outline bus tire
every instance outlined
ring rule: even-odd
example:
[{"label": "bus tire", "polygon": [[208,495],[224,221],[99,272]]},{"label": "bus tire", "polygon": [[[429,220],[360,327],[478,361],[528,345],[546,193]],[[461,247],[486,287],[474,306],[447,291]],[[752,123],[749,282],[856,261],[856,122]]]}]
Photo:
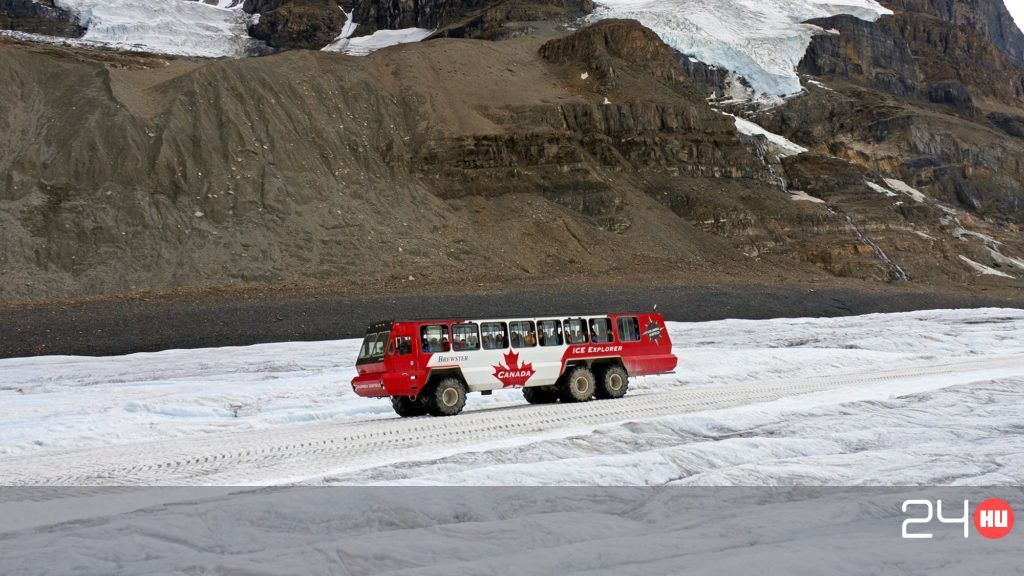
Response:
[{"label": "bus tire", "polygon": [[466,388],[458,378],[452,377],[446,377],[437,382],[428,392],[428,411],[433,416],[445,417],[457,415],[462,411],[466,402]]},{"label": "bus tire", "polygon": [[598,399],[614,399],[624,397],[628,390],[628,374],[622,366],[616,365],[612,365],[603,370],[598,376],[595,394]]},{"label": "bus tire", "polygon": [[562,381],[559,386],[559,394],[562,401],[567,403],[584,402],[589,401],[594,395],[596,386],[594,376],[590,369],[584,366],[577,366],[564,375]]},{"label": "bus tire", "polygon": [[425,399],[421,396],[416,397],[402,396],[391,396],[391,402],[394,410],[400,417],[414,417],[423,416],[428,413],[428,407]]},{"label": "bus tire", "polygon": [[556,386],[536,386],[534,387],[528,387],[523,389],[523,395],[527,402],[531,404],[549,404],[557,402],[559,398],[559,392]]}]

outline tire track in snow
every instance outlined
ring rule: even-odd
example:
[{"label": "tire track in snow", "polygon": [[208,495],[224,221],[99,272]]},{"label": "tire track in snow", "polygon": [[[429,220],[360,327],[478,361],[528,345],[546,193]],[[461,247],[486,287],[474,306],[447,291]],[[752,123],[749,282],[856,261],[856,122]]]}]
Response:
[{"label": "tire track in snow", "polygon": [[531,405],[477,409],[453,418],[427,418],[376,420],[359,422],[302,424],[287,428],[239,432],[213,436],[165,440],[0,459],[0,485],[247,485],[295,482],[379,464],[473,450],[496,442],[529,441],[544,433],[574,433],[599,425],[741,406],[834,389],[950,375],[986,377],[982,372],[1000,368],[1024,375],[1024,355],[1011,355],[884,371],[809,378],[796,380],[694,388],[577,404]]}]

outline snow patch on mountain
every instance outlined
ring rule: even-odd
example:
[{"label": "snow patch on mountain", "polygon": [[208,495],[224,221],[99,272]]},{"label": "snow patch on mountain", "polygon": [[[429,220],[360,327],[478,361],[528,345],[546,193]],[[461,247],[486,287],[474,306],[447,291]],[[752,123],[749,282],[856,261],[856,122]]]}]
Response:
[{"label": "snow patch on mountain", "polygon": [[422,41],[432,34],[432,30],[420,28],[409,28],[393,30],[378,30],[368,36],[352,37],[359,25],[353,21],[352,11],[344,13],[347,19],[341,32],[337,38],[320,50],[328,52],[338,52],[350,55],[363,56],[380,49],[395,45]]},{"label": "snow patch on mountain", "polygon": [[71,11],[79,16],[81,24],[88,28],[81,40],[84,44],[130,51],[199,57],[242,57],[258,51],[263,44],[248,35],[247,29],[252,17],[240,9],[242,4],[227,0],[219,0],[217,5],[187,0],[150,0],[143,2],[132,0],[55,0],[56,5]]},{"label": "snow patch on mountain", "polygon": [[963,261],[980,275],[990,275],[1014,279],[1014,277],[1008,274],[999,271],[993,268],[974,261],[960,254],[959,258]]},{"label": "snow patch on mountain", "polygon": [[635,19],[654,31],[671,47],[706,63],[730,70],[745,78],[758,94],[779,96],[797,93],[802,89],[795,69],[815,33],[826,33],[821,28],[802,23],[810,19],[846,14],[870,21],[892,12],[873,0],[717,0],[710,2],[703,0],[597,0],[598,6],[593,17],[597,19],[616,18]]},{"label": "snow patch on mountain", "polygon": [[1005,0],[1005,5],[1019,28],[1024,32],[1024,0]]},{"label": "snow patch on mountain", "polygon": [[743,134],[754,136],[763,136],[776,151],[781,156],[791,156],[807,152],[807,148],[801,146],[793,142],[778,134],[770,132],[754,122],[735,116],[734,115],[735,124],[737,131]]}]

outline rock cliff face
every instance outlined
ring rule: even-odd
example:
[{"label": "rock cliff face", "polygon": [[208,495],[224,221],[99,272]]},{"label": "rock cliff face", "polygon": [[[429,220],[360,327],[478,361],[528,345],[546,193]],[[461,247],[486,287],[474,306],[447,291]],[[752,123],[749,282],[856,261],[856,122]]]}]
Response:
[{"label": "rock cliff face", "polygon": [[346,20],[344,14],[350,13],[357,24],[356,36],[370,34],[378,30],[398,29],[415,27],[436,30],[439,37],[470,38],[497,40],[517,34],[517,23],[540,21],[559,22],[579,17],[593,10],[592,0],[401,0],[390,2],[375,0],[246,0],[244,10],[261,14],[259,22],[251,28],[250,34],[276,48],[321,48],[338,36]]},{"label": "rock cliff face", "polygon": [[923,15],[910,13],[897,13],[894,17],[881,19],[879,24],[891,36],[903,39],[909,46],[924,80],[930,82],[957,82],[976,93],[1020,103],[1024,101],[1024,70],[986,38],[965,25],[952,24]]},{"label": "rock cliff face", "polygon": [[[877,171],[892,170],[943,200],[990,216],[1020,221],[1024,204],[1024,174],[1021,161],[1024,143],[1018,136],[1024,115],[1024,102],[1021,98],[1024,72],[980,33],[992,27],[950,23],[946,20],[968,21],[962,9],[949,12],[960,17],[938,18],[934,12],[937,3],[903,3],[904,10],[873,23],[842,17],[813,22],[821,26],[838,30],[841,34],[816,36],[800,66],[800,72],[822,78],[833,91],[813,89],[808,97],[795,100],[764,119],[770,125],[794,138]],[[986,3],[967,3],[975,7]],[[924,13],[908,12],[920,8]]]},{"label": "rock cliff face", "polygon": [[889,7],[900,12],[941,20],[950,24],[966,27],[989,41],[1018,65],[1024,65],[1024,34],[1016,24],[1002,0],[888,0],[883,3]]},{"label": "rock cliff face", "polygon": [[79,23],[78,18],[67,11],[53,5],[52,0],[0,0],[0,29],[13,30],[24,32],[56,36],[77,38],[84,34],[85,30]]},{"label": "rock cliff face", "polygon": [[817,76],[831,76],[855,81],[902,97],[917,98],[921,93],[921,76],[908,44],[904,38],[892,35],[877,24],[849,16],[838,16],[833,18],[817,19],[808,22],[828,30],[838,30],[839,34],[823,34],[814,38],[799,66],[800,72]]},{"label": "rock cliff face", "polygon": [[249,28],[249,34],[275,48],[289,48],[318,49],[322,48],[337,38],[346,22],[346,15],[335,0],[294,0],[288,1],[272,0],[253,2],[245,6],[247,10],[260,14],[260,20]]}]

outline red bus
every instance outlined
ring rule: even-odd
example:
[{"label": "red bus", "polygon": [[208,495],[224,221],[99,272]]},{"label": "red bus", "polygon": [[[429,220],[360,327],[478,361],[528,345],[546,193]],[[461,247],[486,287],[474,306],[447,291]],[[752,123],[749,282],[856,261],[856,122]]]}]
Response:
[{"label": "red bus", "polygon": [[355,394],[366,397],[389,397],[396,412],[403,417],[426,415],[451,416],[461,412],[470,391],[487,395],[504,388],[522,388],[527,402],[538,404],[620,398],[627,393],[629,377],[672,372],[678,363],[662,315],[655,313],[480,319],[461,318],[381,322],[369,325],[356,362],[357,376],[351,381]]}]

